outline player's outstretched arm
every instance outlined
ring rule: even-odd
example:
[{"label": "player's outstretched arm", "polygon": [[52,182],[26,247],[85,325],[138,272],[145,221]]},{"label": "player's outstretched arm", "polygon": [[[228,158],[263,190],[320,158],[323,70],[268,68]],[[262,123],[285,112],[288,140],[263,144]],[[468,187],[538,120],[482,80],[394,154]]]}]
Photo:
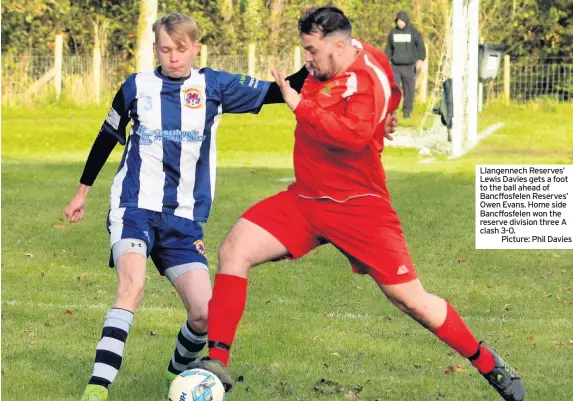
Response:
[{"label": "player's outstretched arm", "polygon": [[126,104],[124,100],[123,85],[115,96],[110,110],[93,144],[88,157],[80,180],[80,184],[74,196],[65,209],[64,212],[69,222],[73,223],[78,222],[83,219],[85,202],[89,191],[106,161],[118,142],[125,144],[125,130],[129,120]]},{"label": "player's outstretched arm", "polygon": [[[258,113],[264,104],[285,103],[280,90],[276,83],[257,79],[249,76],[205,69],[207,74],[215,74],[220,89],[222,109],[223,113]],[[305,80],[309,73],[305,66],[302,69],[288,77],[288,78],[295,89],[300,92]]]},{"label": "player's outstretched arm", "polygon": [[[292,88],[298,93],[300,93],[304,84],[304,82],[308,76],[309,72],[305,65],[300,70],[286,78]],[[269,88],[265,97],[262,104],[267,104],[286,103],[282,95],[281,90],[277,82],[270,82]]]}]

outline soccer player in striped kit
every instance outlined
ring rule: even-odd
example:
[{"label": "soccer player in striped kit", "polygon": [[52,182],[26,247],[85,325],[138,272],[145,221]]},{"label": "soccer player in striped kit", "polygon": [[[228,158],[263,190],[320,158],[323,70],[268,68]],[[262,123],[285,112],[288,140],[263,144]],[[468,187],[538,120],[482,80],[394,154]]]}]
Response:
[{"label": "soccer player in striped kit", "polygon": [[525,393],[521,378],[495,351],[479,343],[457,312],[446,300],[427,292],[422,286],[410,257],[399,219],[391,203],[381,159],[388,113],[395,111],[400,102],[400,91],[393,90],[393,77],[387,57],[379,50],[351,40],[351,23],[339,9],[332,7],[310,9],[299,21],[299,32],[312,75],[307,78],[299,95],[277,71],[273,74],[282,91],[285,102],[296,116],[294,156],[295,181],[288,189],[261,201],[246,211],[229,232],[219,251],[219,266],[209,307],[209,357],[192,363],[191,367],[205,369],[217,374],[228,391],[233,385],[227,368],[236,331],[246,306],[248,274],[253,267],[272,260],[301,257],[322,244],[331,243],[347,257],[355,273],[370,275],[387,298],[462,356],[468,359],[505,400],[522,401]]},{"label": "soccer player in striped kit", "polygon": [[[108,387],[115,379],[122,363],[124,347],[135,312],[142,298],[146,272],[146,259],[150,256],[160,274],[166,276],[177,290],[189,315],[179,332],[174,353],[168,367],[168,377],[173,378],[195,360],[206,343],[208,301],[211,296],[211,285],[204,244],[201,224],[207,221],[214,196],[216,172],[216,133],[222,113],[258,113],[263,104],[284,102],[278,84],[207,68],[199,70],[192,68],[199,49],[197,24],[190,17],[180,14],[170,14],[154,23],[155,40],[154,49],[161,66],[152,72],[132,74],[121,86],[91,150],[76,194],[64,211],[70,223],[83,219],[85,201],[89,190],[113,149],[118,142],[126,146],[118,171],[111,186],[110,207],[107,222],[111,247],[110,266],[116,269],[118,284],[116,302],[106,315],[101,339],[97,345],[93,372],[81,401],[105,401],[108,396]],[[305,67],[291,76],[291,84],[300,90],[309,71]],[[128,138],[124,132],[130,119],[133,123]]]}]

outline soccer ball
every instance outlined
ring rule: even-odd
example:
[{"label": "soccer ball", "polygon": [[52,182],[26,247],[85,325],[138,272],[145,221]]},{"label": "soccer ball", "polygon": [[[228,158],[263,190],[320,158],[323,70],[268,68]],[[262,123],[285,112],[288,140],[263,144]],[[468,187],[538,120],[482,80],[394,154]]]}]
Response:
[{"label": "soccer ball", "polygon": [[216,376],[210,372],[202,369],[191,369],[183,372],[176,377],[171,383],[168,395],[168,401],[226,401],[224,386]]}]

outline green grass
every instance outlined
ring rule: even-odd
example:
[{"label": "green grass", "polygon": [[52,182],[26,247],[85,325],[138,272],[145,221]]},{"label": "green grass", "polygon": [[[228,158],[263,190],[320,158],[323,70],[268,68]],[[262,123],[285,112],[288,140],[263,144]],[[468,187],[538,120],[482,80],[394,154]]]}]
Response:
[{"label": "green grass", "polygon": [[[63,221],[63,209],[75,191],[89,148],[106,112],[103,107],[29,110],[4,109],[2,119],[2,399],[17,401],[77,401],[91,372],[94,352],[105,313],[114,300],[115,273],[106,266],[109,250],[105,222],[110,184],[122,151],[117,149],[91,191],[84,222],[71,226]],[[488,339],[522,373],[531,401],[571,401],[573,397],[573,251],[480,251],[474,249],[474,173],[476,164],[573,163],[573,136],[571,128],[572,105],[538,104],[508,108],[493,104],[482,114],[482,127],[501,121],[506,125],[462,159],[437,158],[429,164],[413,151],[389,148],[383,153],[393,203],[398,210],[416,267],[427,289],[451,300],[480,339]],[[370,278],[352,275],[346,259],[328,245],[300,260],[270,264],[255,269],[251,276],[248,306],[233,349],[232,375],[244,377],[228,400],[341,400],[361,388],[358,400],[411,401],[475,401],[499,399],[467,362],[385,301]],[[291,161],[293,117],[283,108],[273,105],[257,116],[224,116],[218,139],[220,166],[216,200],[210,223],[205,226],[207,251],[215,272],[217,246],[238,216],[253,203],[286,187],[280,180],[292,177]],[[166,400],[167,389],[162,377],[185,311],[167,281],[160,280],[150,262],[145,298],[129,337],[122,369],[110,393],[111,400]],[[462,367],[449,376],[444,373],[448,366]]]}]

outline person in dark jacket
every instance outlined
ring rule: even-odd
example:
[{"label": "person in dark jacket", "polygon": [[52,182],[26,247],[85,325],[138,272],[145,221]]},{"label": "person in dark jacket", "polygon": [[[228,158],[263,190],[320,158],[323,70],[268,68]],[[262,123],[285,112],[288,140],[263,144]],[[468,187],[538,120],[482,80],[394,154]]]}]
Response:
[{"label": "person in dark jacket", "polygon": [[404,118],[409,118],[413,110],[413,105],[415,90],[415,84],[417,71],[423,68],[426,52],[424,42],[421,34],[410,22],[408,14],[404,11],[400,11],[397,15],[396,20],[396,27],[389,32],[387,44],[386,52],[392,64],[395,82],[403,88],[404,97],[403,110],[402,108]]}]

